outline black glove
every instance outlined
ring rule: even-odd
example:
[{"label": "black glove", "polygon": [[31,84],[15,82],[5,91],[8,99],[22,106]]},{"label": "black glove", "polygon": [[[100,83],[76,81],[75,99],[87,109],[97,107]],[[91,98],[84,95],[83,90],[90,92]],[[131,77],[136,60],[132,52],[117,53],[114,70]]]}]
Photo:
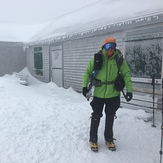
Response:
[{"label": "black glove", "polygon": [[126,100],[129,101],[131,100],[133,95],[131,94],[133,93],[127,92],[126,95]]},{"label": "black glove", "polygon": [[90,90],[86,87],[83,87],[82,93],[84,97],[85,96],[86,98],[86,95],[89,91]]}]

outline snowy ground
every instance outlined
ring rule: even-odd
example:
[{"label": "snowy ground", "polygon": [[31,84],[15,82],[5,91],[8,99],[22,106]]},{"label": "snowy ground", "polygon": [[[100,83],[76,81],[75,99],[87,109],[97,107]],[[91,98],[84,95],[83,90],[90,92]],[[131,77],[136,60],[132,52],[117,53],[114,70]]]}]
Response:
[{"label": "snowy ground", "polygon": [[[157,111],[155,123],[157,127],[151,127],[152,121],[144,122],[144,120],[152,116],[152,113],[147,113],[142,110],[132,110],[125,108],[120,108],[117,113],[117,119],[115,120],[114,133],[114,137],[116,138],[117,152],[110,152],[105,145],[103,136],[104,126],[104,116],[101,120],[99,131],[99,153],[93,153],[89,148],[89,132],[91,109],[89,103],[81,94],[77,93],[71,89],[65,89],[57,87],[54,83],[41,83],[29,75],[29,85],[25,86],[20,84],[14,75],[6,75],[0,78],[0,149],[0,162],[3,163],[100,163],[98,162],[107,163],[158,163],[160,160],[159,149],[160,151],[161,131],[161,112]],[[29,73],[26,69],[22,73]]]}]

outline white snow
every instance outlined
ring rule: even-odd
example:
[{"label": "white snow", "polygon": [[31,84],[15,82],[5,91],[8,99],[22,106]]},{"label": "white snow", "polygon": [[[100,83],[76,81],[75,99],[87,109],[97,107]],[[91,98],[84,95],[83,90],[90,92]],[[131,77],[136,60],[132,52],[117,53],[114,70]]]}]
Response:
[{"label": "white snow", "polygon": [[[163,13],[163,1],[161,0],[150,1],[148,0],[101,0],[99,2],[87,7],[83,8],[82,9],[63,16],[55,19],[50,22],[49,25],[32,37],[29,41],[38,41],[51,38],[55,38],[56,39],[61,38],[66,35],[69,36],[73,34],[79,33],[88,32],[93,29],[98,30],[96,29],[100,29],[103,27],[115,24],[119,25],[126,24],[132,24],[131,20],[137,19],[140,21],[147,20],[149,16],[158,15],[156,14]],[[141,18],[144,17],[143,19],[139,20],[139,18]]]},{"label": "white snow", "polygon": [[161,111],[157,111],[155,114],[155,122],[156,128],[151,127],[152,121],[144,122],[152,117],[152,113],[147,113],[142,110],[133,110],[125,108],[120,108],[117,112],[117,119],[115,119],[114,132],[115,141],[117,148],[117,152],[112,152],[108,150],[105,144],[103,135],[104,129],[105,116],[102,117],[99,129],[99,153],[93,153],[89,147],[89,133],[91,110],[89,103],[80,93],[75,92],[72,88],[66,89],[57,86],[53,83],[43,83],[37,80],[29,74],[28,70],[26,68],[19,73],[28,76],[28,86],[20,84],[15,75],[6,75],[0,78],[0,148],[0,162],[5,163],[100,163],[98,162],[107,163],[158,163],[160,158],[161,128]]}]

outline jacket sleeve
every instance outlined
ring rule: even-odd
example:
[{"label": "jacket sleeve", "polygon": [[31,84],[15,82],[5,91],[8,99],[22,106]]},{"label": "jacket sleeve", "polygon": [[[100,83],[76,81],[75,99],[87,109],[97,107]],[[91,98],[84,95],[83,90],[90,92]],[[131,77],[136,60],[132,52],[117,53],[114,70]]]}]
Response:
[{"label": "jacket sleeve", "polygon": [[84,73],[83,78],[82,87],[87,87],[91,77],[92,73],[94,69],[94,56],[89,62],[87,67],[86,68],[86,69]]},{"label": "jacket sleeve", "polygon": [[125,86],[127,90],[127,92],[131,92],[132,94],[133,91],[132,86],[132,82],[130,73],[130,69],[126,61],[127,60],[124,60],[120,69],[125,82]]}]

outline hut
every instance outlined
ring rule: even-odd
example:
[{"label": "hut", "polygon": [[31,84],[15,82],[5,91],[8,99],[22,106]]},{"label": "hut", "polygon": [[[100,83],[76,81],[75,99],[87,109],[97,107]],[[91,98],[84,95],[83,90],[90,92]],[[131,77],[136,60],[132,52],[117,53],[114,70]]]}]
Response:
[{"label": "hut", "polygon": [[82,88],[82,79],[83,73],[90,59],[102,46],[104,38],[109,37],[115,37],[117,41],[117,48],[121,50],[124,56],[130,65],[134,89],[136,91],[141,92],[152,93],[151,81],[153,76],[155,77],[156,89],[156,94],[161,94],[160,90],[161,84],[161,79],[163,76],[162,65],[163,45],[163,9],[162,0],[156,0],[155,2],[146,0],[139,0],[135,1],[127,0],[101,0],[93,4],[70,13],[63,15],[52,20],[51,21],[48,26],[34,36],[29,42],[25,43],[27,67],[32,75],[41,81],[46,82],[54,81],[59,86],[66,88],[72,87],[75,90],[81,92]]}]

